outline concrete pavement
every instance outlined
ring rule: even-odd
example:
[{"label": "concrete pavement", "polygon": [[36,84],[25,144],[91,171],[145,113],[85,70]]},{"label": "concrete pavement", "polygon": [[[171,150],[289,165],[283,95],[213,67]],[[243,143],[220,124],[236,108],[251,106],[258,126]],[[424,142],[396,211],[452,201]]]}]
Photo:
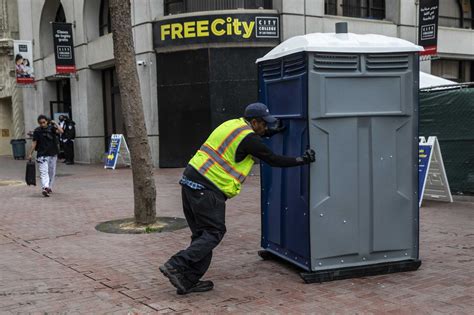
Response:
[{"label": "concrete pavement", "polygon": [[[423,264],[419,271],[309,285],[304,284],[294,269],[275,262],[261,260],[258,256],[260,231],[259,194],[259,179],[256,175],[249,178],[241,195],[227,203],[227,217],[228,233],[214,254],[214,260],[206,278],[215,281],[215,291],[208,293],[177,296],[168,281],[159,273],[158,268],[169,256],[187,245],[190,236],[187,229],[169,233],[134,235],[101,234],[94,229],[95,225],[104,221],[133,216],[131,171],[127,169],[105,170],[99,165],[67,165],[59,164],[57,181],[52,198],[42,198],[38,187],[16,186],[0,186],[0,313],[84,313],[93,314],[110,313],[125,314],[129,312],[142,314],[155,313],[265,313],[364,314],[474,314],[474,202],[456,202],[452,204],[426,202],[421,211],[421,257]],[[164,216],[182,216],[178,180],[182,170],[176,169],[156,169],[157,197],[157,212]],[[15,161],[8,157],[0,157],[0,180],[23,180],[25,161]]]}]

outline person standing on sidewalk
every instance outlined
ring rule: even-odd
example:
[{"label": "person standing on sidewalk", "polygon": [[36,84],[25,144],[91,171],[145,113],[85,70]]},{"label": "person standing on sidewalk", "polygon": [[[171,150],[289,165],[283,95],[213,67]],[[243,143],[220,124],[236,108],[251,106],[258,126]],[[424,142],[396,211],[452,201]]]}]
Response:
[{"label": "person standing on sidewalk", "polygon": [[[58,160],[63,159],[63,161],[61,162],[65,163],[66,161],[64,155],[65,157],[64,148],[63,134],[58,135],[59,139],[59,149]],[[65,115],[60,115],[58,118],[59,122],[58,124],[64,131],[65,119]]]},{"label": "person standing on sidewalk", "polygon": [[61,126],[64,132],[61,136],[61,140],[63,144],[63,147],[65,159],[65,165],[74,165],[74,140],[76,136],[75,122],[68,117],[63,115],[63,125]]},{"label": "person standing on sidewalk", "polygon": [[33,153],[36,149],[37,153],[36,160],[38,164],[40,175],[43,196],[48,197],[52,191],[52,186],[54,182],[56,168],[57,156],[59,152],[57,135],[63,133],[63,129],[54,121],[48,121],[48,118],[44,115],[39,115],[37,121],[39,125],[33,132],[33,139],[31,149],[28,158],[31,161]]},{"label": "person standing on sidewalk", "polygon": [[174,255],[163,265],[158,268],[177,289],[177,293],[181,295],[193,292],[202,292],[212,290],[214,285],[212,281],[199,281],[209,267],[211,262],[213,249],[219,244],[226,232],[225,219],[225,201],[239,194],[243,183],[253,166],[255,157],[274,167],[288,167],[305,165],[315,161],[315,152],[309,149],[300,157],[279,156],[273,153],[262,141],[261,137],[271,136],[286,129],[278,123],[276,128],[267,128],[267,124],[275,124],[278,120],[270,115],[267,106],[261,103],[254,103],[247,106],[243,118],[228,120],[216,128],[190,161],[180,181],[182,188],[182,198],[184,214],[192,233],[190,246]]}]

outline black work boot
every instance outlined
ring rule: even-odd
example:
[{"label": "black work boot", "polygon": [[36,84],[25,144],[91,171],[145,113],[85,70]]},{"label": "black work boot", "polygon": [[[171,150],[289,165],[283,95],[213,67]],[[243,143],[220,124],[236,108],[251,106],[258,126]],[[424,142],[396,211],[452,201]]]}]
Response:
[{"label": "black work boot", "polygon": [[191,287],[183,291],[183,290],[178,289],[177,292],[178,295],[184,295],[189,293],[198,292],[204,292],[209,291],[213,289],[214,285],[212,281],[199,281]]},{"label": "black work boot", "polygon": [[173,286],[182,291],[186,291],[185,280],[183,275],[175,268],[170,264],[169,263],[165,263],[165,264],[159,267],[159,269],[164,276],[167,277]]}]

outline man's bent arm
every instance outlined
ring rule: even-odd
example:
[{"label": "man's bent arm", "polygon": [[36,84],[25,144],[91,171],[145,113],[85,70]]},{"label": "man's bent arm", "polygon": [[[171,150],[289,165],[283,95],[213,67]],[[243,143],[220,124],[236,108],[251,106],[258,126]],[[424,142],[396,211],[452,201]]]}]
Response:
[{"label": "man's bent arm", "polygon": [[64,132],[63,128],[62,128],[55,122],[54,122],[56,129],[56,133],[61,134],[65,133]]},{"label": "man's bent arm", "polygon": [[242,153],[246,155],[251,155],[263,161],[273,167],[290,167],[302,165],[307,164],[304,160],[300,158],[278,155],[273,152],[264,144],[259,136],[255,134],[250,134],[242,140],[238,147],[237,154]]}]

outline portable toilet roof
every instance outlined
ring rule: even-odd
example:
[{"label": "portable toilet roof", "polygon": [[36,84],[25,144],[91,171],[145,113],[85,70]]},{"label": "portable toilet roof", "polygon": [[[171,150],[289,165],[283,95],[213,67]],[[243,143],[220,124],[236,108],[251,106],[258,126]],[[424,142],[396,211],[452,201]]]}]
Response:
[{"label": "portable toilet roof", "polygon": [[261,58],[257,59],[257,63],[282,57],[304,51],[309,52],[322,52],[345,53],[382,53],[405,52],[411,52],[424,51],[423,47],[414,44],[408,41],[398,38],[381,35],[371,34],[337,33],[314,33],[293,37],[285,41],[277,46]]}]

